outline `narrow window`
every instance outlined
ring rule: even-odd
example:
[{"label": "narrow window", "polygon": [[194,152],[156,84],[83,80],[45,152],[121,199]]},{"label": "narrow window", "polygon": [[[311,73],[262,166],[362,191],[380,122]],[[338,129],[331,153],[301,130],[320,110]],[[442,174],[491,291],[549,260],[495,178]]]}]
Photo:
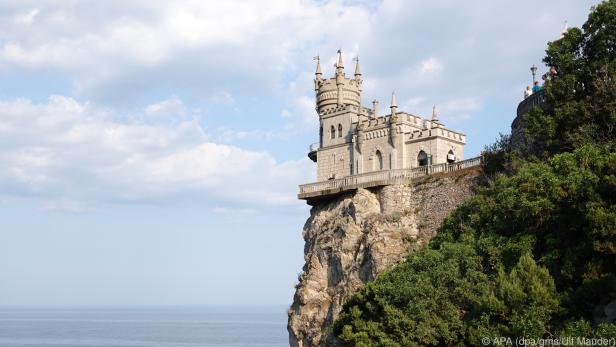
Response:
[{"label": "narrow window", "polygon": [[330,133],[331,131],[331,139],[335,139],[336,131],[334,126],[332,124],[331,128]]},{"label": "narrow window", "polygon": [[338,124],[338,137],[342,137],[342,125],[340,124]]}]

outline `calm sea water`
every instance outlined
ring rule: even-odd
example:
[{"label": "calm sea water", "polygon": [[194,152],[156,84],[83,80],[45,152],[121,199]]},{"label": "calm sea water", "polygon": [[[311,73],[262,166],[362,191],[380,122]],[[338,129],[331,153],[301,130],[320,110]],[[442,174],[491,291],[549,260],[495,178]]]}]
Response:
[{"label": "calm sea water", "polygon": [[71,347],[84,346],[126,347],[131,346],[179,347],[208,346],[232,346],[277,347],[288,346],[288,335],[286,331],[286,306],[184,306],[182,307],[112,307],[101,308],[79,307],[0,307],[0,346],[67,346]]}]

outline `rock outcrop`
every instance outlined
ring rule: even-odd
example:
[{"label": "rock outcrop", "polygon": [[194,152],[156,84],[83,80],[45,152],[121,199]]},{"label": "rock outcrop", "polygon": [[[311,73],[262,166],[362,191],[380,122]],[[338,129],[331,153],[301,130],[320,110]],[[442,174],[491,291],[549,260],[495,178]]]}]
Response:
[{"label": "rock outcrop", "polygon": [[435,234],[442,220],[458,205],[472,196],[478,169],[470,169],[444,175],[426,177],[411,185],[393,185],[370,189],[362,189],[326,200],[313,203],[311,214],[304,227],[303,234],[305,241],[305,264],[297,285],[293,303],[289,311],[288,328],[291,346],[301,347],[331,345],[334,341],[329,331],[345,300],[367,282],[373,280],[379,273],[404,259],[409,252],[426,244]]}]

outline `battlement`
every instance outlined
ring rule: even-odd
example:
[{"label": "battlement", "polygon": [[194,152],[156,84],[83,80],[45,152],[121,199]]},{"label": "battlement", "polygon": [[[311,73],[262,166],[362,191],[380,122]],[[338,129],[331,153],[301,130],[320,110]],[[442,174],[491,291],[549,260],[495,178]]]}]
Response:
[{"label": "battlement", "polygon": [[410,135],[410,139],[413,140],[422,139],[429,136],[439,136],[464,144],[466,141],[466,135],[462,133],[442,128],[428,128],[421,130],[413,131]]},{"label": "battlement", "polygon": [[316,108],[318,114],[332,112],[336,112],[341,106],[350,105],[361,107],[361,97],[362,85],[361,74],[359,70],[359,62],[357,63],[354,78],[350,79],[345,77],[344,64],[341,51],[338,51],[339,56],[335,68],[335,73],[333,77],[328,79],[323,79],[320,63],[320,58],[316,56],[317,62],[317,67],[314,80],[316,96]]}]

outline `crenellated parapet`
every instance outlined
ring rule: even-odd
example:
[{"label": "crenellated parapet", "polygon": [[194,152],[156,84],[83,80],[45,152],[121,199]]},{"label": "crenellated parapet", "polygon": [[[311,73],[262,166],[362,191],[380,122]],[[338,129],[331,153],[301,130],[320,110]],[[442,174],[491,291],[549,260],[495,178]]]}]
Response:
[{"label": "crenellated parapet", "polygon": [[315,75],[315,81],[316,105],[317,113],[320,114],[344,105],[352,105],[360,107],[361,103],[362,80],[358,60],[354,78],[346,78],[344,69],[344,65],[342,57],[342,52],[338,51],[339,56],[334,77],[327,79],[323,79],[320,64],[317,56],[317,67]]}]

